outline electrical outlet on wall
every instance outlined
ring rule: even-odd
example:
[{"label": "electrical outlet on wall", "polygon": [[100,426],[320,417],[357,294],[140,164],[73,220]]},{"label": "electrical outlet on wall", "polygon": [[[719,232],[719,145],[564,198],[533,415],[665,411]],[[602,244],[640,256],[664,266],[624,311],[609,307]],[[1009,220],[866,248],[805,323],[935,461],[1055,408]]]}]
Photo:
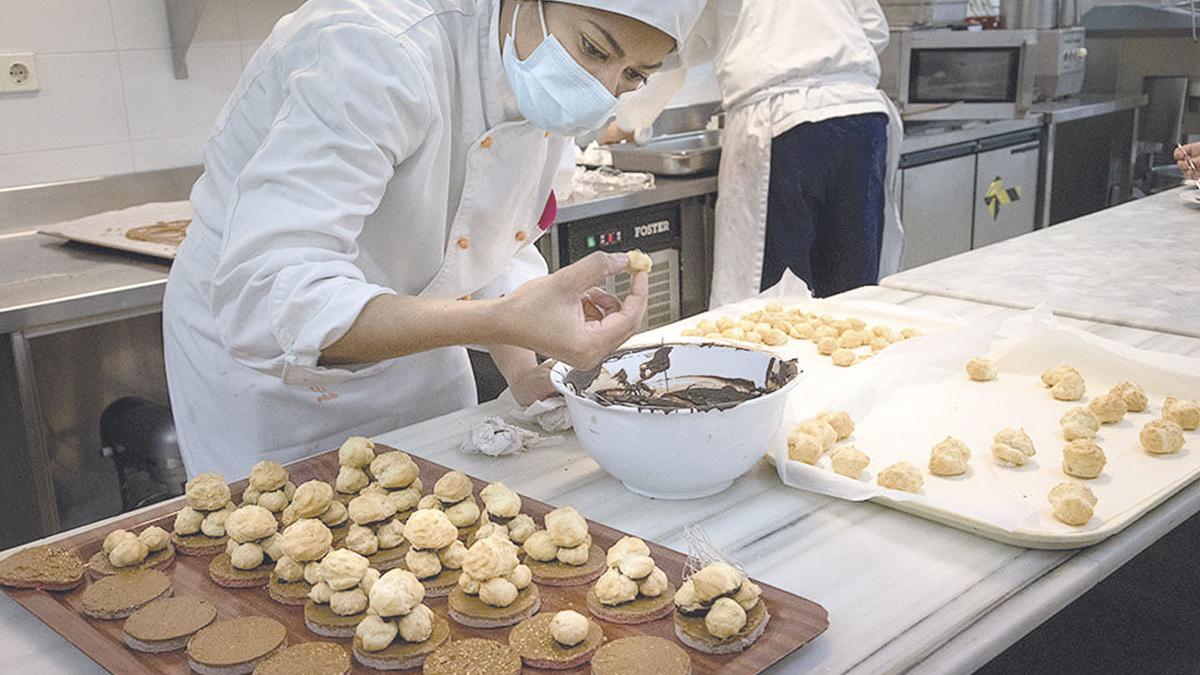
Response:
[{"label": "electrical outlet on wall", "polygon": [[19,93],[36,92],[40,90],[40,84],[35,55],[31,53],[19,53],[15,54],[0,54],[0,94],[7,93]]}]

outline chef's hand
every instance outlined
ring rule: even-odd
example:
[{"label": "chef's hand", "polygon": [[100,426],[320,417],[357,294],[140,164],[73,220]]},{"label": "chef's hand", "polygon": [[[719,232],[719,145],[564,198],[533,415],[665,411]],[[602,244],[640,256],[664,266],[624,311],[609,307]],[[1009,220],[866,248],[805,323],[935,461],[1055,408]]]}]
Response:
[{"label": "chef's hand", "polygon": [[538,401],[558,396],[558,392],[551,383],[550,376],[550,371],[555,362],[551,360],[547,360],[523,371],[507,382],[514,398],[520,406],[527,407]]},{"label": "chef's hand", "polygon": [[616,144],[623,142],[634,142],[634,133],[627,132],[620,128],[618,124],[614,121],[609,124],[601,133],[597,141],[603,145]]},{"label": "chef's hand", "polygon": [[1185,145],[1182,149],[1176,148],[1174,155],[1179,167],[1186,177],[1191,179],[1200,180],[1200,172],[1194,171],[1189,164],[1183,151],[1187,150],[1187,156],[1191,158],[1191,162],[1196,166],[1200,166],[1200,142]]},{"label": "chef's hand", "polygon": [[[550,370],[556,362],[549,359],[538,364],[535,357],[530,363],[526,360],[534,354],[526,350],[518,350],[525,353],[518,356],[510,356],[505,352],[511,347],[492,347],[491,351],[494,359],[499,366],[503,355],[505,365],[514,364],[510,368],[501,367],[513,397],[520,406],[527,407],[538,401],[558,396],[559,392],[553,386],[550,379]],[[586,321],[602,321],[608,314],[621,311],[621,302],[616,297],[599,288],[592,288],[587,291],[581,303]]]},{"label": "chef's hand", "polygon": [[646,310],[648,299],[648,275],[642,272],[634,276],[629,294],[622,302],[596,288],[606,278],[625,270],[629,257],[625,254],[593,253],[581,261],[523,285],[504,299],[505,342],[524,346],[546,356],[580,368],[593,368],[636,332]]},{"label": "chef's hand", "polygon": [[505,379],[514,398],[519,405],[526,407],[538,401],[559,395],[550,382],[550,370],[554,362],[549,360],[539,364],[535,353],[530,350],[509,345],[488,345],[487,349],[494,363]]}]

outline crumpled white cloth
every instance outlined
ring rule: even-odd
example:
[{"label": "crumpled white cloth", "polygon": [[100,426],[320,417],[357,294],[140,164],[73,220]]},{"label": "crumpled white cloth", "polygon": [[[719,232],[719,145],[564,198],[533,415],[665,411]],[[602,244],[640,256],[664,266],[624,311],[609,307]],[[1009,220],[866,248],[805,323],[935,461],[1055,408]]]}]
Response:
[{"label": "crumpled white cloth", "polygon": [[592,169],[579,165],[575,171],[571,196],[572,202],[584,201],[610,195],[655,189],[656,185],[654,174],[638,172],[623,172],[610,167],[603,167]]},{"label": "crumpled white cloth", "polygon": [[521,415],[526,419],[535,423],[548,433],[559,433],[567,431],[573,427],[572,420],[564,398],[560,396],[536,402],[522,411]]},{"label": "crumpled white cloth", "polygon": [[473,429],[460,447],[461,451],[467,454],[480,454],[496,457],[520,454],[532,448],[553,444],[562,440],[545,438],[540,434],[509,424],[502,418],[494,417],[487,419]]}]

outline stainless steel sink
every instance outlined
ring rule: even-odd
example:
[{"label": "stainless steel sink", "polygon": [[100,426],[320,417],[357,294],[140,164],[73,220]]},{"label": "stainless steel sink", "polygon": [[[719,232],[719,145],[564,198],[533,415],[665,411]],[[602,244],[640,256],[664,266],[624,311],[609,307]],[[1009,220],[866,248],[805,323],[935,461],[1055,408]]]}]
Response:
[{"label": "stainless steel sink", "polygon": [[612,156],[614,168],[623,171],[649,172],[658,175],[673,176],[688,175],[712,172],[718,169],[721,152],[721,130],[703,130],[659,137],[641,146],[630,143],[608,146]]}]

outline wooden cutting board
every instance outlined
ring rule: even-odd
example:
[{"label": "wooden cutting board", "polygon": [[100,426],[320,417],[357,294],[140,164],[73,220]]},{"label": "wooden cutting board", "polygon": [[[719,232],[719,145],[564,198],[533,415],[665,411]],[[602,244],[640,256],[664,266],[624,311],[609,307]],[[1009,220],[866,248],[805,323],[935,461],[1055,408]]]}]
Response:
[{"label": "wooden cutting board", "polygon": [[[103,667],[118,674],[188,672],[186,653],[151,655],[130,651],[121,641],[123,621],[102,621],[85,617],[79,610],[83,586],[67,594],[4,589],[7,594]],[[750,649],[738,655],[714,656],[687,649],[696,673],[754,673],[766,669],[824,632],[828,626],[828,612],[816,603],[768,585],[760,584],[771,618],[765,633]],[[173,578],[174,595],[203,597],[218,608],[218,620],[251,615],[267,616],[281,621],[288,628],[287,643],[293,645],[310,641],[332,641],[310,633],[304,624],[302,607],[287,607],[271,600],[265,589],[228,589],[215,585],[206,574],[209,559],[178,555],[175,563],[165,571]],[[153,524],[171,530],[175,512],[183,506],[182,497],[109,527],[87,530],[58,543],[75,550],[84,561],[99,550],[105,535],[116,527],[133,530]],[[312,479],[332,481],[339,470],[335,450],[289,465],[290,479],[297,485]],[[570,588],[540,587],[543,613],[571,608],[591,618],[585,602],[588,585]],[[676,641],[671,617],[638,626],[626,626],[599,621],[608,640],[640,634],[650,634]],[[679,585],[687,556],[648,541],[655,560],[675,585]],[[507,643],[510,628],[477,629],[460,626],[451,620],[452,638],[481,637]],[[626,534],[589,520],[593,542],[606,549]],[[413,456],[421,471],[421,479],[428,491],[448,468]],[[522,510],[540,523],[545,513],[555,507],[524,497]],[[427,598],[425,602],[439,616],[446,617],[446,600]],[[232,485],[236,502],[246,484],[242,480]],[[355,673],[375,672],[355,663]],[[350,640],[332,640],[340,643],[350,652]],[[475,479],[476,493],[487,483]],[[579,673],[590,671],[586,666],[572,671],[553,671]],[[376,445],[379,453],[393,449],[386,446]]]}]

